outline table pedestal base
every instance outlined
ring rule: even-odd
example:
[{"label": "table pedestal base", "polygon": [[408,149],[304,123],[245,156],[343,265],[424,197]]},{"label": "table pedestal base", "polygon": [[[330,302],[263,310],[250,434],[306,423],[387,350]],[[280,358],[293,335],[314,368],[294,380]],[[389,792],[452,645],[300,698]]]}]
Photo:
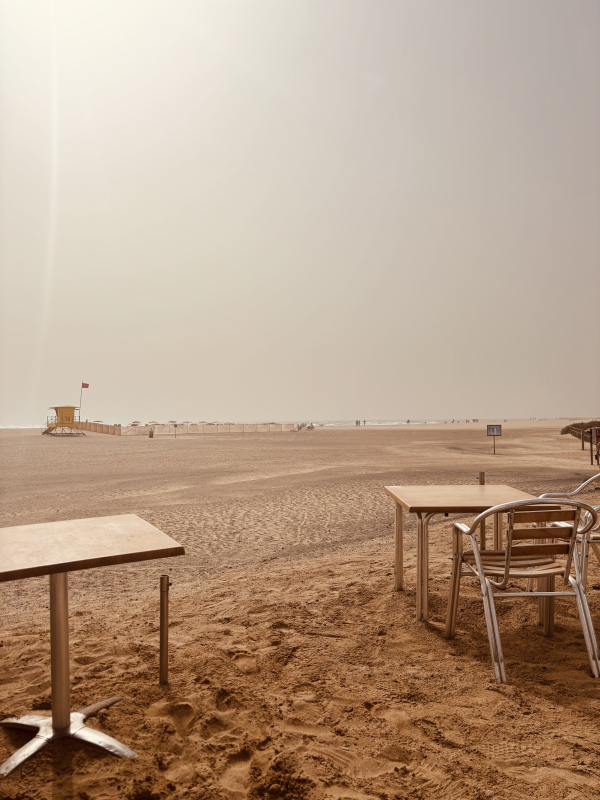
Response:
[{"label": "table pedestal base", "polygon": [[136,758],[137,754],[127,747],[111,737],[99,731],[85,726],[85,720],[94,715],[100,710],[120,701],[122,697],[116,697],[101,701],[80,711],[70,713],[70,726],[63,729],[53,729],[52,724],[52,717],[37,715],[28,715],[18,718],[10,718],[0,722],[0,726],[32,731],[36,731],[34,738],[18,750],[0,766],[0,774],[7,775],[23,762],[45,747],[50,741],[60,738],[72,737],[82,742],[107,751],[118,757],[125,758]]}]

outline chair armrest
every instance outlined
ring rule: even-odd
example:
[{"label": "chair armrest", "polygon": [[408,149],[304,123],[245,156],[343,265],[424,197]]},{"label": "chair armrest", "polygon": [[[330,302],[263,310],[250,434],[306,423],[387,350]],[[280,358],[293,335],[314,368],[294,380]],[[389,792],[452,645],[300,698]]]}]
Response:
[{"label": "chair armrest", "polygon": [[453,559],[458,565],[462,561],[463,547],[463,536],[468,533],[470,529],[468,525],[458,522],[454,522],[452,529],[453,553]]},{"label": "chair armrest", "polygon": [[464,523],[456,522],[453,525],[452,533],[453,537],[453,547],[455,556],[462,558],[463,546],[463,536],[469,533],[470,527]]},{"label": "chair armrest", "polygon": [[453,528],[460,532],[464,534],[468,533],[471,527],[463,523],[458,522],[454,522]]}]

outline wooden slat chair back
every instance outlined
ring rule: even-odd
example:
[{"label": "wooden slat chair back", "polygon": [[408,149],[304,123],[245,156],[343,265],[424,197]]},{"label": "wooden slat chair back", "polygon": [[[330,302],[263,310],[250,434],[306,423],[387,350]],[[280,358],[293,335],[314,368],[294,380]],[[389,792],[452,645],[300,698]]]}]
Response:
[{"label": "wooden slat chair back", "polygon": [[[510,573],[514,577],[532,577],[531,572],[537,577],[539,573],[563,575],[563,583],[567,585],[572,563],[574,549],[576,545],[580,513],[579,509],[560,509],[553,508],[546,510],[530,510],[518,511],[513,509],[508,515],[508,528],[506,536],[506,557],[505,582],[497,588],[505,588]],[[560,534],[552,533],[553,540],[549,541],[549,532],[546,525],[561,522]],[[566,556],[564,568],[557,566],[555,560],[558,555]],[[525,570],[531,571],[526,575],[515,574]],[[531,544],[517,544],[526,540],[532,540]]]},{"label": "wooden slat chair back", "polygon": [[[582,624],[593,677],[600,677],[600,656],[582,579],[580,556],[577,544],[581,541],[583,550],[591,528],[598,523],[598,512],[587,504],[571,499],[534,499],[497,506],[477,516],[470,527],[458,522],[453,527],[453,559],[450,594],[446,623],[446,638],[453,638],[455,634],[461,576],[474,576],[479,578],[490,645],[496,678],[501,683],[507,682],[494,602],[494,598],[539,597],[545,616],[544,635],[553,635],[553,598],[569,596],[576,600]],[[508,523],[502,550],[481,550],[476,537],[482,521],[492,514],[506,514]],[[527,580],[527,591],[512,591],[513,580]],[[567,590],[554,592],[554,579],[560,576]],[[465,534],[471,538],[472,550],[462,548]]]}]

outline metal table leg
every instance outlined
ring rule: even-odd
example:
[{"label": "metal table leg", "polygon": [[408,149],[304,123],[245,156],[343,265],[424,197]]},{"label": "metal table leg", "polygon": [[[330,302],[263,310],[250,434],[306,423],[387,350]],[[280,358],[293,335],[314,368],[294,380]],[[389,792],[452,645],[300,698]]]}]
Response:
[{"label": "metal table leg", "polygon": [[422,533],[423,525],[421,513],[417,513],[417,553],[416,576],[416,617],[417,621],[423,620],[423,610],[422,606],[423,594],[423,537]]},{"label": "metal table leg", "polygon": [[168,684],[168,638],[169,616],[169,589],[170,583],[168,575],[162,575],[160,579],[160,643],[159,666],[159,684],[164,685]]},{"label": "metal table leg", "polygon": [[497,550],[501,549],[500,545],[501,535],[501,514],[493,514],[493,549]]},{"label": "metal table leg", "polygon": [[480,547],[481,551],[486,550],[487,546],[486,533],[486,523],[484,519],[480,524]]},{"label": "metal table leg", "polygon": [[422,546],[422,620],[428,622],[428,598],[429,568],[428,549],[429,521],[434,514],[428,513],[423,516],[421,528]]},{"label": "metal table leg", "polygon": [[[553,597],[543,597],[539,599],[541,605],[540,612],[541,622],[543,626],[543,635],[550,638],[554,635],[555,601]],[[538,579],[538,585],[543,582],[543,591],[551,592],[555,592],[555,576],[550,576],[543,579]]]},{"label": "metal table leg", "polygon": [[18,750],[0,766],[0,774],[7,775],[19,765],[44,747],[53,739],[70,737],[105,750],[119,757],[137,758],[132,750],[106,734],[85,726],[85,720],[94,715],[102,708],[106,708],[121,700],[120,696],[101,701],[76,712],[70,713],[69,648],[68,623],[68,573],[50,574],[51,675],[52,695],[52,716],[28,715],[18,718],[10,718],[0,722],[0,726],[36,731],[34,738]]},{"label": "metal table leg", "polygon": [[417,620],[428,621],[428,583],[429,579],[428,560],[428,524],[430,519],[435,513],[417,513],[417,586],[416,609],[416,616]]},{"label": "metal table leg", "polygon": [[52,726],[55,731],[66,729],[70,726],[70,695],[68,605],[68,573],[50,574],[50,626],[51,648],[51,678],[52,700]]},{"label": "metal table leg", "polygon": [[395,591],[399,591],[404,589],[403,554],[403,509],[401,505],[396,502],[395,519],[395,555],[394,559],[395,581]]}]

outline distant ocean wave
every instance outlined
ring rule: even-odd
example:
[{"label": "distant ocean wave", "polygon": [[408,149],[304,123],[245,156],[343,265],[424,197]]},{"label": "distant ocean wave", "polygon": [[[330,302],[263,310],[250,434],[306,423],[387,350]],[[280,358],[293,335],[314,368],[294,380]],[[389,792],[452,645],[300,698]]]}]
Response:
[{"label": "distant ocean wave", "polygon": [[31,425],[4,425],[0,424],[0,429],[40,429],[45,426],[41,424]]}]

